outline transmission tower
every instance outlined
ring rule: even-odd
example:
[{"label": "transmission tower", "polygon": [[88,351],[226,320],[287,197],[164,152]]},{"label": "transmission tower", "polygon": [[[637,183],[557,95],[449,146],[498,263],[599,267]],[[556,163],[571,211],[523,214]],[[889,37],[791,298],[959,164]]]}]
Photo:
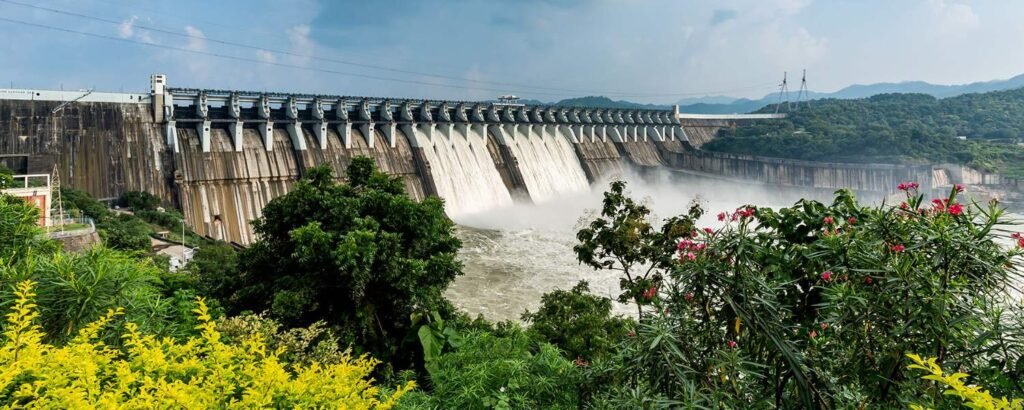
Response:
[{"label": "transmission tower", "polygon": [[782,82],[779,86],[779,99],[776,108],[775,113],[777,114],[780,110],[783,97],[785,95],[787,106],[787,111],[791,110],[789,95],[788,85],[787,80],[787,74],[788,73],[784,72],[784,77]]},{"label": "transmission tower", "polygon": [[56,198],[55,203],[57,204],[59,225],[61,233],[64,234],[64,225],[65,221],[63,207],[63,203],[61,193],[61,186],[59,170],[57,164],[54,164],[51,179],[51,198]]},{"label": "transmission tower", "polygon": [[798,93],[797,104],[797,109],[801,108],[799,103],[804,102],[805,105],[809,105],[809,92],[807,88],[806,73],[806,69],[804,69],[802,75],[802,79],[800,88]]}]

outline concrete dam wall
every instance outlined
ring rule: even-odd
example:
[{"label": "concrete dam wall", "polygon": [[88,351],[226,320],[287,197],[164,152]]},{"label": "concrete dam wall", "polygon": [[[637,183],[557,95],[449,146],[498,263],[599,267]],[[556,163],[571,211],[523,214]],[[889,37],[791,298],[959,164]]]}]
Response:
[{"label": "concrete dam wall", "polygon": [[148,191],[170,202],[175,200],[170,182],[173,172],[172,158],[165,145],[162,127],[154,123],[149,103],[78,102],[61,107],[62,102],[0,99],[0,163],[18,173],[39,174],[51,174],[56,164],[64,185],[86,191],[101,199],[117,198],[124,191]]},{"label": "concrete dam wall", "polygon": [[105,96],[74,100],[74,93],[46,99],[0,99],[0,162],[20,173],[50,173],[56,164],[65,186],[81,189],[106,200],[132,190],[147,191],[182,209],[188,224],[201,235],[246,244],[256,240],[250,225],[269,201],[290,191],[309,168],[327,164],[340,180],[354,156],[371,156],[382,171],[400,178],[411,196],[418,199],[434,194],[446,199],[448,214],[458,221],[460,216],[517,203],[538,203],[580,191],[634,169],[642,173],[666,171],[759,184],[826,189],[849,187],[861,192],[890,193],[899,182],[915,180],[929,187],[937,174],[948,184],[951,172],[934,172],[932,167],[815,163],[704,152],[696,148],[730,123],[720,118],[676,120],[671,111],[536,106],[490,103],[399,100],[175,89],[155,89],[149,96]]}]

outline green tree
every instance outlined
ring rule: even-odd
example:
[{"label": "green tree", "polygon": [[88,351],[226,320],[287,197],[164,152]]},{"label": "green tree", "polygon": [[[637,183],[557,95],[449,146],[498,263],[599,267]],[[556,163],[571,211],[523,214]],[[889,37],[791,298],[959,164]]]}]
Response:
[{"label": "green tree", "polygon": [[160,199],[154,195],[147,192],[133,191],[125,191],[119,198],[119,203],[123,206],[130,208],[133,212],[148,211],[154,211],[160,204]]},{"label": "green tree", "polygon": [[241,254],[241,275],[220,294],[230,312],[265,311],[286,326],[307,326],[319,320],[326,321],[344,342],[350,343],[400,367],[410,367],[422,352],[417,343],[411,317],[416,312],[435,311],[450,315],[451,308],[442,293],[461,271],[461,264],[455,256],[461,243],[453,235],[453,223],[445,216],[442,203],[436,196],[418,202],[406,195],[402,181],[374,170],[372,159],[361,157],[353,160],[347,171],[347,184],[335,184],[328,167],[314,168],[287,194],[273,200],[265,207],[262,217],[253,224],[260,239]]},{"label": "green tree", "polygon": [[149,236],[151,229],[141,220],[131,215],[119,214],[104,219],[97,227],[105,245],[114,249],[134,251],[146,251],[151,249],[151,240]]},{"label": "green tree", "polygon": [[536,313],[527,312],[522,316],[523,321],[530,324],[528,333],[561,348],[569,358],[578,358],[589,361],[606,356],[615,350],[616,346],[626,338],[632,326],[631,321],[624,318],[612,315],[612,303],[611,299],[594,295],[589,292],[589,284],[585,281],[581,281],[570,290],[558,290],[542,295],[541,306]]},{"label": "green tree", "polygon": [[91,195],[83,191],[69,188],[61,188],[62,199],[66,210],[71,210],[75,209],[80,210],[82,214],[93,219],[98,223],[110,216],[112,213],[107,206],[94,199]]},{"label": "green tree", "polygon": [[242,286],[242,277],[239,273],[239,256],[237,251],[228,244],[221,242],[211,242],[200,247],[186,266],[187,271],[197,279],[200,292],[211,297],[217,297],[230,294],[236,289]]}]

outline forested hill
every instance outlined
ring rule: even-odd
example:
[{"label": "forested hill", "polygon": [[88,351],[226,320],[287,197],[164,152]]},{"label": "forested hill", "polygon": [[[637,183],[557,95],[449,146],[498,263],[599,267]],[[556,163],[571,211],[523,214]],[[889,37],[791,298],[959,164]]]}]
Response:
[{"label": "forested hill", "polygon": [[[1018,144],[1024,139],[1024,88],[1012,90],[964,95],[942,99],[923,94],[883,94],[861,99],[831,99],[817,100],[793,109],[784,120],[762,121],[732,129],[724,129],[716,139],[702,147],[709,150],[762,156],[838,162],[936,163],[948,162],[965,164],[1014,176],[1024,176],[1024,148]],[[759,112],[775,112],[775,105],[762,108]],[[965,141],[957,136],[967,136]]]}]

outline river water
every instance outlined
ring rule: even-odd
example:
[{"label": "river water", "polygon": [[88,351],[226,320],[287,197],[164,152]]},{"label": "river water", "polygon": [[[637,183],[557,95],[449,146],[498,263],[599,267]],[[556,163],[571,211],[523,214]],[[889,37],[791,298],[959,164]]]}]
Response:
[{"label": "river water", "polygon": [[[575,233],[585,223],[597,215],[607,184],[594,184],[590,190],[562,195],[540,204],[508,206],[478,213],[453,217],[459,225],[457,234],[464,243],[459,257],[465,265],[464,274],[456,280],[447,292],[448,299],[473,316],[481,314],[490,320],[518,320],[525,310],[537,310],[542,295],[555,289],[570,289],[581,279],[587,280],[593,293],[615,299],[619,289],[619,276],[613,272],[593,270],[578,263],[572,248],[576,244]],[[799,199],[799,194],[780,195],[769,188],[687,178],[666,174],[661,176],[644,178],[626,174],[627,188],[633,198],[642,200],[651,207],[657,221],[686,212],[693,201],[700,201],[706,210],[703,226],[718,225],[715,215],[722,210],[732,210],[746,204],[775,207],[789,205]],[[634,311],[624,306],[616,306],[616,312],[628,314]]]},{"label": "river water", "polygon": [[[448,298],[459,307],[473,316],[481,314],[491,321],[518,320],[525,310],[536,310],[543,294],[556,289],[569,289],[582,279],[587,280],[593,293],[614,299],[619,292],[618,275],[613,272],[593,270],[577,263],[572,248],[576,243],[575,233],[584,223],[596,216],[607,184],[595,184],[591,190],[562,196],[541,204],[509,206],[455,218],[459,225],[457,234],[464,243],[459,257],[465,265],[465,275],[458,278],[447,291]],[[748,204],[775,207],[787,206],[812,193],[793,191],[782,193],[769,187],[686,178],[677,175],[646,179],[633,175],[626,175],[627,187],[634,198],[644,200],[653,210],[657,220],[686,212],[691,201],[700,201],[706,212],[700,226],[717,226],[716,214]],[[628,315],[635,313],[632,307],[616,305],[616,313]],[[1022,225],[1004,226],[1001,235],[1022,230]],[[1023,221],[1022,215],[1009,213],[1008,218]]]}]

